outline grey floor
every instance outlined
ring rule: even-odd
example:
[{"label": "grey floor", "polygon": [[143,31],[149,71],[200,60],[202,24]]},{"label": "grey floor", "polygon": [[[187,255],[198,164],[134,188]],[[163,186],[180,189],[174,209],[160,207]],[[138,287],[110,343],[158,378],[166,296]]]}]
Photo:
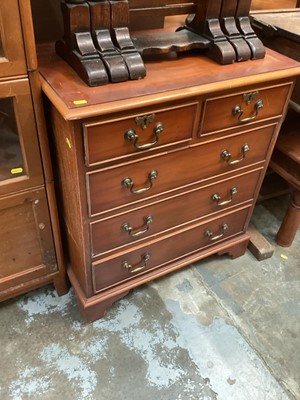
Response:
[{"label": "grey floor", "polygon": [[[88,325],[81,320],[72,290],[65,296],[58,298],[51,287],[46,287],[0,304],[0,399],[111,400],[141,399],[146,400],[277,400],[300,399],[300,256],[299,251],[300,231],[291,247],[286,249],[276,246],[273,258],[258,262],[249,251],[242,257],[232,260],[225,256],[214,256],[157,281],[139,288],[113,306],[104,318]],[[279,225],[287,198],[278,198],[261,204],[256,207],[253,220],[261,232],[274,244],[274,237]]]}]

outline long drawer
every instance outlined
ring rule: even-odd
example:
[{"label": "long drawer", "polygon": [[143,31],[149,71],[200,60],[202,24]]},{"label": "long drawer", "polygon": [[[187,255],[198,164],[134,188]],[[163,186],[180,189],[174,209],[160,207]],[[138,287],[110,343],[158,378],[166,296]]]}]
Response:
[{"label": "long drawer", "polygon": [[193,134],[195,127],[195,120],[198,107],[198,102],[190,102],[179,105],[170,105],[158,110],[154,109],[147,110],[142,114],[138,114],[114,119],[83,124],[84,137],[86,156],[86,166],[94,165],[106,161],[117,160],[137,154],[146,154],[150,151],[164,147],[168,147],[187,143],[193,138]]},{"label": "long drawer", "polygon": [[215,182],[207,186],[198,188],[188,192],[147,205],[126,213],[117,215],[113,217],[95,221],[90,224],[92,251],[94,257],[102,254],[114,249],[131,244],[157,234],[200,219],[205,217],[209,214],[221,212],[227,208],[248,201],[252,201],[254,197],[261,173],[263,169],[258,169],[242,174],[226,180]]},{"label": "long drawer", "polygon": [[292,84],[285,84],[269,88],[236,94],[210,98],[207,99],[204,105],[204,109],[200,132],[203,135],[232,128],[238,127],[242,125],[282,116],[283,109]]},{"label": "long drawer", "polygon": [[267,155],[276,124],[272,124],[262,128],[251,130],[197,146],[187,149],[162,154],[158,156],[114,167],[87,173],[87,193],[89,205],[89,212],[91,216],[118,209],[131,204],[138,204],[151,197],[173,191],[181,187],[186,187],[226,173],[230,173],[238,169],[255,163],[264,162]]},{"label": "long drawer", "polygon": [[250,208],[246,207],[242,209],[233,211],[224,216],[208,221],[204,222],[189,229],[181,231],[180,233],[167,236],[160,240],[149,242],[145,245],[136,248],[130,252],[119,253],[114,257],[108,258],[92,264],[92,273],[94,290],[95,294],[116,284],[129,280],[138,275],[178,260],[183,257],[191,254],[233,236],[243,232],[246,223]]}]

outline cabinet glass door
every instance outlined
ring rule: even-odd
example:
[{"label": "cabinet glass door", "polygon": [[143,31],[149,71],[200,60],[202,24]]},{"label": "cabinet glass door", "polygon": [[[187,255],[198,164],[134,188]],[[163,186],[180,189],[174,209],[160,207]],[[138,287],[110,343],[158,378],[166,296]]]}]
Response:
[{"label": "cabinet glass door", "polygon": [[14,106],[12,97],[0,99],[0,182],[15,177],[23,175],[25,174],[24,162],[20,140],[19,134],[16,122]]},{"label": "cabinet glass door", "polygon": [[7,1],[1,0],[0,3],[0,77],[6,77],[26,74],[26,67],[24,47],[21,26],[20,14],[18,0],[11,0]]},{"label": "cabinet glass door", "polygon": [[22,190],[43,184],[43,175],[33,109],[30,93],[29,83],[27,79],[0,83],[0,195],[9,193],[15,190]]}]

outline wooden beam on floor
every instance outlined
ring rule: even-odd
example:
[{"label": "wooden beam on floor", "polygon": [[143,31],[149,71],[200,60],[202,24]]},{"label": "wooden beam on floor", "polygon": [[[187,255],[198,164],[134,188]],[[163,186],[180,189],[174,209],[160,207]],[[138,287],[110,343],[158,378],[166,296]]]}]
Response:
[{"label": "wooden beam on floor", "polygon": [[272,257],[272,256],[274,252],[274,248],[267,240],[257,229],[251,222],[247,230],[250,236],[250,240],[248,245],[248,249],[258,261],[261,261],[269,258]]}]

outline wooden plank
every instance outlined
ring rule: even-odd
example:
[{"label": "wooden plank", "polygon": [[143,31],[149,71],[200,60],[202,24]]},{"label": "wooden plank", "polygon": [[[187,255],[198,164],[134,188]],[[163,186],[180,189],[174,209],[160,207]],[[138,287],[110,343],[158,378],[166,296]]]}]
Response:
[{"label": "wooden plank", "polygon": [[269,258],[272,257],[272,256],[274,252],[274,248],[267,240],[256,228],[251,222],[246,232],[250,235],[250,240],[248,245],[248,249],[258,261],[261,261]]},{"label": "wooden plank", "polygon": [[150,13],[152,17],[160,16],[183,15],[193,13],[196,11],[195,5],[193,4],[179,4],[181,5],[173,6],[169,6],[151,7],[147,8],[131,9],[129,10],[130,14],[131,17],[132,15],[135,19],[136,18],[149,15]]},{"label": "wooden plank", "polygon": [[142,2],[142,7],[141,4],[141,0],[129,0],[129,9],[136,9],[152,7],[158,7],[167,5],[169,6],[173,4],[178,4],[176,5],[185,4],[194,4],[195,2],[196,1],[186,0],[146,0]]}]

